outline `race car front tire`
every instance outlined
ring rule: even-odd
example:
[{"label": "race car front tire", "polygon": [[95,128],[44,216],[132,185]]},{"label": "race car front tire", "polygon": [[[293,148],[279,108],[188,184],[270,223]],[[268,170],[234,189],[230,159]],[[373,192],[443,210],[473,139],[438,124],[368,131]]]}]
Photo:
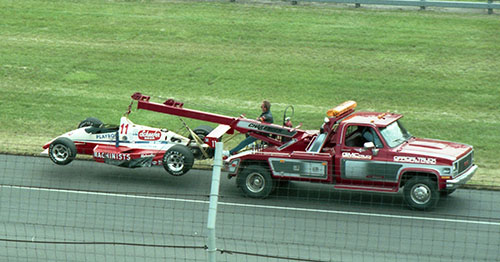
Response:
[{"label": "race car front tire", "polygon": [[72,140],[68,138],[62,137],[58,138],[51,143],[49,147],[49,158],[56,164],[61,165],[65,165],[70,163],[75,158],[77,153],[76,148]]},{"label": "race car front tire", "polygon": [[182,145],[175,145],[166,152],[163,157],[163,166],[167,172],[174,176],[179,176],[183,175],[191,169],[193,165],[194,161],[194,157],[191,151],[186,146]]}]

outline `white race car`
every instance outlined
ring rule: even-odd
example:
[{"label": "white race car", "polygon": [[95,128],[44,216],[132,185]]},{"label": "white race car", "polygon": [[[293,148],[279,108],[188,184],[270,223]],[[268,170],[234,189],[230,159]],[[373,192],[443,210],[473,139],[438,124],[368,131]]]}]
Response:
[{"label": "white race car", "polygon": [[195,159],[213,158],[213,149],[201,141],[213,130],[210,126],[200,126],[190,132],[189,138],[185,137],[168,130],[139,125],[132,123],[127,116],[122,116],[118,126],[103,124],[99,119],[91,117],[81,122],[76,129],[57,137],[44,145],[42,154],[47,154],[54,163],[60,165],[65,165],[71,162],[77,154],[93,155],[94,161],[130,168],[162,165],[169,174],[176,176],[183,175],[192,168]]}]

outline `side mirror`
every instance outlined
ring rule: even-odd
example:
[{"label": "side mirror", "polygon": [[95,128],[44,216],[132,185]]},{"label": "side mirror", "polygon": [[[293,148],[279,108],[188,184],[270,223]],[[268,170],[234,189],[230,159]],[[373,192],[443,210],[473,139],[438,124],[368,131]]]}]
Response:
[{"label": "side mirror", "polygon": [[364,148],[367,149],[374,149],[375,147],[374,143],[372,142],[365,142],[364,144]]},{"label": "side mirror", "polygon": [[378,155],[379,149],[376,148],[373,142],[365,142],[364,144],[364,148],[368,150],[371,150],[373,155],[376,156]]}]

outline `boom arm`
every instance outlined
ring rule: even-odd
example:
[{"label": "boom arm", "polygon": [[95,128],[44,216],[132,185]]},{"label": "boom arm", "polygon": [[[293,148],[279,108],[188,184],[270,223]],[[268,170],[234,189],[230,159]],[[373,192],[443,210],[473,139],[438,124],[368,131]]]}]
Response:
[{"label": "boom arm", "polygon": [[140,93],[134,93],[131,98],[138,101],[137,109],[142,109],[173,115],[195,119],[220,124],[232,126],[232,125],[238,118],[231,117],[215,114],[194,110],[188,109],[183,108],[183,103],[178,102],[172,99],[168,99],[162,104],[150,102],[150,96],[143,95]]},{"label": "boom arm", "polygon": [[[132,94],[132,99],[138,101],[137,108],[173,115],[215,123],[226,126],[228,126],[224,129],[230,133],[235,130],[241,133],[248,133],[252,136],[272,144],[279,146],[283,144],[283,142],[277,138],[266,136],[268,134],[291,138],[300,136],[305,132],[302,130],[289,128],[267,123],[262,123],[256,120],[247,119],[239,117],[239,118],[232,117],[195,110],[183,108],[183,103],[170,99],[167,100],[162,104],[149,101],[151,97],[138,93]],[[205,142],[210,142],[207,144],[211,145],[214,138],[211,133],[207,137]]]}]

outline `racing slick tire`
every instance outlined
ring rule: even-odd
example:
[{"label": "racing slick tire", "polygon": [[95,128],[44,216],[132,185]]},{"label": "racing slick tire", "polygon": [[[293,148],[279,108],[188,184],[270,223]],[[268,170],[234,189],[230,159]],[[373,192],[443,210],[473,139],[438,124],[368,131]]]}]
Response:
[{"label": "racing slick tire", "polygon": [[70,163],[75,158],[77,153],[76,148],[72,140],[68,138],[62,137],[58,138],[51,143],[49,147],[49,158],[56,164],[61,165],[65,165]]},{"label": "racing slick tire", "polygon": [[236,184],[243,192],[247,196],[253,198],[265,198],[269,196],[273,190],[275,181],[271,177],[269,170],[262,166],[256,165],[251,165],[247,167],[239,174],[237,176]]},{"label": "racing slick tire", "polygon": [[186,146],[182,145],[175,145],[166,152],[163,157],[163,166],[167,172],[174,176],[180,176],[184,174],[189,171],[192,167],[194,162],[194,157],[191,151]]},{"label": "racing slick tire", "polygon": [[420,210],[429,210],[433,208],[437,203],[439,199],[440,195],[437,186],[436,182],[427,177],[416,176],[407,181],[403,189],[404,198],[408,205],[411,209]]},{"label": "racing slick tire", "polygon": [[[207,135],[214,130],[213,129],[213,128],[209,126],[205,125],[203,125],[196,127],[193,131],[201,140],[201,141],[205,142],[204,140]],[[196,159],[204,159],[205,157],[202,152],[198,145],[196,143],[196,146],[191,147],[192,152]],[[208,156],[208,158],[213,158],[215,151],[213,148],[207,147],[205,149]],[[194,138],[190,135],[189,135],[188,139],[192,139]]]},{"label": "racing slick tire", "polygon": [[[201,125],[197,127],[192,131],[203,141],[204,141],[204,139],[209,133],[213,131],[213,128],[209,126],[205,125]],[[193,137],[189,136],[190,139]]]},{"label": "racing slick tire", "polygon": [[103,123],[103,122],[98,119],[94,117],[89,117],[79,123],[78,128],[87,127],[99,127],[104,124]]}]

